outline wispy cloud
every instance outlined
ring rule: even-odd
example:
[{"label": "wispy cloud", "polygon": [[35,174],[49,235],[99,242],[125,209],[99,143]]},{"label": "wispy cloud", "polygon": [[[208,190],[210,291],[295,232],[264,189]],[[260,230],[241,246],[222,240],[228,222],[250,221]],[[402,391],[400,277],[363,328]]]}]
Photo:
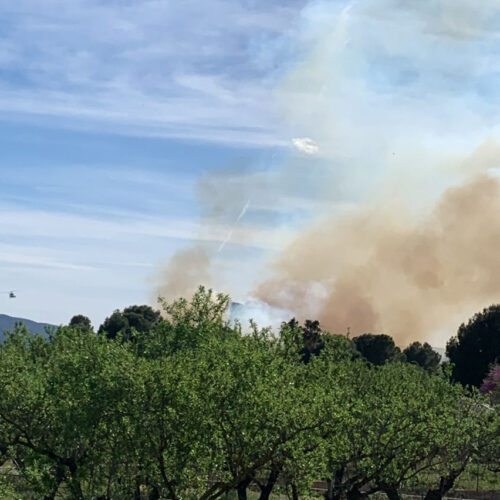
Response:
[{"label": "wispy cloud", "polygon": [[280,136],[273,110],[271,90],[275,60],[261,55],[268,52],[272,39],[279,39],[289,29],[301,2],[275,2],[263,4],[217,0],[207,3],[190,0],[176,3],[158,0],[143,2],[117,2],[51,0],[41,5],[28,1],[0,5],[4,36],[0,49],[0,110],[29,118],[38,115],[66,120],[66,126],[105,128],[126,134],[263,145],[285,145],[285,139]]},{"label": "wispy cloud", "polygon": [[[115,245],[126,242],[138,241],[140,237],[189,241],[194,240],[210,242],[218,245],[226,239],[229,226],[225,224],[215,224],[211,222],[209,231],[203,220],[198,222],[186,217],[166,216],[156,217],[137,214],[119,218],[108,219],[65,213],[23,209],[5,206],[0,206],[0,230],[3,237],[19,237],[44,238],[78,241],[84,240],[88,246],[93,241],[112,240]],[[233,227],[232,244],[248,246],[264,249],[278,249],[292,236],[293,231],[284,229],[278,232],[275,228],[266,228],[246,225],[245,228]]]}]

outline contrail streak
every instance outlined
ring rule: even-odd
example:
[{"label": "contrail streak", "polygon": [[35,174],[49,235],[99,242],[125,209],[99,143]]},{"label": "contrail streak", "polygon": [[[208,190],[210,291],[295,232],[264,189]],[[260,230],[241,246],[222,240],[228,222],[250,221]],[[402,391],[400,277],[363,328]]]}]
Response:
[{"label": "contrail streak", "polygon": [[224,248],[230,239],[233,233],[235,227],[245,215],[250,205],[250,199],[248,199],[244,206],[242,208],[231,229],[227,234],[223,241],[221,243],[216,253],[220,253]]}]

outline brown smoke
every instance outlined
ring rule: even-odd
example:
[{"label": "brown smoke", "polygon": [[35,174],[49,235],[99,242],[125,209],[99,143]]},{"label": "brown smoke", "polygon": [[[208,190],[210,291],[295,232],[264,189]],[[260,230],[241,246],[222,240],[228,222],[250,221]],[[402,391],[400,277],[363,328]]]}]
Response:
[{"label": "brown smoke", "polygon": [[155,298],[160,297],[170,301],[181,297],[190,298],[200,285],[213,287],[221,284],[214,282],[214,271],[217,249],[221,243],[217,241],[217,237],[229,238],[232,227],[226,223],[234,221],[234,214],[241,210],[241,204],[243,183],[235,180],[232,174],[246,168],[245,164],[239,163],[233,166],[219,169],[209,175],[205,174],[198,180],[197,193],[203,215],[197,237],[189,246],[177,250],[169,259],[155,280],[157,284],[155,292]]},{"label": "brown smoke", "polygon": [[[309,211],[324,200],[325,173],[319,168],[311,168],[312,177],[304,183],[301,164],[293,161],[286,163],[284,167],[271,172],[258,168],[249,161],[239,160],[235,164],[211,170],[198,179],[196,194],[201,208],[198,231],[194,233],[193,243],[177,251],[153,278],[155,285],[153,300],[160,296],[170,301],[180,297],[190,297],[200,284],[222,292],[241,297],[235,290],[242,290],[238,283],[245,279],[244,273],[253,279],[253,270],[241,255],[241,250],[252,248],[264,253],[281,249],[285,241],[289,241],[294,233],[286,227],[273,226],[270,222],[277,222],[281,213],[277,207],[285,214],[292,207],[299,205]],[[314,203],[300,195],[306,183],[318,194]],[[254,284],[248,283],[244,289],[250,289]]]},{"label": "brown smoke", "polygon": [[[487,126],[498,123],[498,113],[483,95],[482,83],[496,75],[488,71],[495,54],[485,48],[490,44],[498,3],[461,2],[460,9],[453,0],[437,2],[412,2],[397,0],[369,0],[340,7],[337,2],[312,1],[299,20],[293,50],[299,47],[297,62],[288,68],[274,92],[285,125],[282,133],[301,141],[311,141],[318,147],[306,158],[292,151],[284,165],[256,168],[253,159],[219,171],[210,170],[200,181],[198,192],[206,230],[197,240],[212,243],[212,254],[201,258],[197,250],[182,251],[169,264],[160,293],[169,297],[180,295],[200,283],[214,286],[210,278],[221,279],[213,267],[225,262],[231,280],[242,283],[244,271],[260,282],[253,295],[267,303],[295,313],[300,319],[319,319],[329,331],[344,333],[349,326],[353,335],[367,332],[391,334],[401,346],[418,339],[442,346],[455,333],[458,325],[483,307],[500,300],[499,256],[500,230],[500,186],[498,178],[485,172],[498,167],[500,144],[495,138],[485,141],[463,162],[464,151],[493,132]],[[276,248],[280,251],[268,274],[261,264]],[[252,262],[242,250],[254,247],[264,252]],[[395,187],[396,196],[388,196],[381,202],[366,202]],[[290,243],[290,232],[300,231],[309,220],[315,220]],[[250,209],[242,221],[240,215],[251,200]]]},{"label": "brown smoke", "polygon": [[211,281],[210,271],[211,261],[211,254],[206,250],[200,246],[191,246],[177,252],[172,256],[161,274],[160,284],[156,291],[156,296],[171,300],[183,297],[188,298],[192,296],[200,284],[209,284]]},{"label": "brown smoke", "polygon": [[430,212],[416,219],[403,206],[390,202],[362,208],[344,217],[327,219],[299,236],[283,253],[274,265],[275,277],[259,286],[256,293],[259,298],[273,305],[292,310],[302,317],[309,315],[311,285],[321,284],[324,291],[318,318],[329,331],[343,333],[349,325],[354,335],[366,332],[384,332],[392,335],[400,346],[414,340],[429,340],[443,344],[455,331],[458,324],[483,307],[500,300],[500,184],[498,178],[481,174],[462,185],[447,189]]}]

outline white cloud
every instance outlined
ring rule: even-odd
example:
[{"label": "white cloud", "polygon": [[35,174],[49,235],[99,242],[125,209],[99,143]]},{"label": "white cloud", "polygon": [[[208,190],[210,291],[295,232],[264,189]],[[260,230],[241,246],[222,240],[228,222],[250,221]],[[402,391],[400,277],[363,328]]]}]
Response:
[{"label": "white cloud", "polygon": [[314,155],[319,152],[319,148],[313,139],[306,137],[302,138],[292,138],[292,142],[296,149],[301,152],[310,155]]}]

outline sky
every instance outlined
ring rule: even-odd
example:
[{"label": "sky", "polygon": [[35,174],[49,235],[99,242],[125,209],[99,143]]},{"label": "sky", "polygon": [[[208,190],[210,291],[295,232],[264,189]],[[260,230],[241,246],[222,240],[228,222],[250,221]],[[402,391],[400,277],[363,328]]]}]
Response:
[{"label": "sky", "polygon": [[[154,303],[173,255],[198,246],[211,255],[210,284],[245,301],[262,281],[276,271],[275,262],[310,225],[390,197],[403,197],[413,210],[426,210],[447,188],[461,182],[471,173],[464,167],[470,155],[485,142],[493,145],[487,168],[495,168],[500,114],[500,1],[459,0],[340,0],[189,0],[178,2],[167,0],[128,1],[124,0],[0,0],[0,291],[17,290],[16,300],[0,295],[0,312],[61,325],[78,313],[89,315],[96,326],[114,310],[134,303]],[[322,282],[313,297],[310,315],[321,298]]]},{"label": "sky", "polygon": [[[302,2],[202,1],[143,1],[49,0],[45,2],[0,0],[0,291],[17,290],[16,301],[0,295],[1,312],[61,324],[77,313],[88,314],[96,324],[117,308],[136,303],[152,302],[156,270],[179,247],[200,236],[199,177],[211,170],[242,164],[262,169],[289,148],[289,137],[281,132],[272,101],[272,89],[288,50],[284,41],[302,7]],[[203,236],[217,247],[227,235],[225,226],[215,235]],[[270,244],[263,242],[249,252],[264,253]],[[274,45],[273,54],[266,49]]]}]

